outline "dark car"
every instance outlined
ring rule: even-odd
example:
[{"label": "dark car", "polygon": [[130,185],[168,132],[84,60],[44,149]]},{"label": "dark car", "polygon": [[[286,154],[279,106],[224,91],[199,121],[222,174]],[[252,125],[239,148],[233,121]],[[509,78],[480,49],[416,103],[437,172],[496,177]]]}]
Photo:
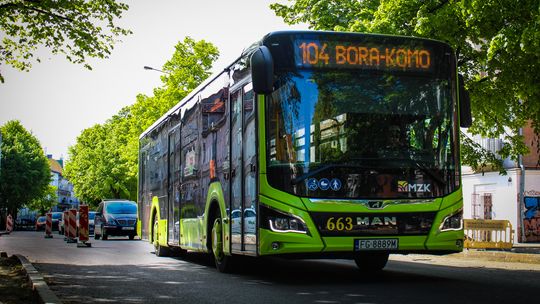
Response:
[{"label": "dark car", "polygon": [[[95,227],[94,222],[96,211],[89,211],[88,214],[88,225],[89,235],[94,235],[94,233]],[[77,223],[77,236],[78,234],[78,230],[80,226],[79,217],[79,213],[77,213],[77,219],[76,217]]]},{"label": "dark car", "polygon": [[33,216],[20,216],[22,217],[18,217],[15,222],[15,229],[18,230],[30,230],[35,229],[36,218]]},{"label": "dark car", "polygon": [[94,224],[94,238],[97,240],[101,238],[106,241],[109,236],[128,236],[131,240],[136,236],[137,232],[136,226],[137,222],[137,205],[135,202],[126,200],[104,200],[99,205],[95,215]]},{"label": "dark car", "polygon": [[45,230],[46,222],[46,216],[39,216],[36,221],[35,226],[35,230],[37,231],[41,230]]},{"label": "dark car", "polygon": [[63,213],[61,212],[52,212],[52,230],[60,230],[59,227],[59,223],[62,218]]}]

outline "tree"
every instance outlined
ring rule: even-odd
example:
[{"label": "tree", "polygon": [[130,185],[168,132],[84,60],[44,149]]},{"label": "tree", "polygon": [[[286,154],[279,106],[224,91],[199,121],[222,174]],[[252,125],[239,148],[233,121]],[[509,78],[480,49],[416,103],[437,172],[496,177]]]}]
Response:
[{"label": "tree", "polygon": [[57,194],[57,187],[49,184],[46,189],[40,197],[37,197],[30,201],[26,206],[31,210],[38,210],[40,214],[44,214],[54,206],[57,202],[58,197]]},{"label": "tree", "polygon": [[154,96],[138,95],[134,104],[124,108],[102,125],[96,125],[91,128],[84,130],[78,138],[76,144],[69,149],[69,161],[64,172],[66,176],[73,184],[77,197],[93,205],[97,204],[102,198],[123,198],[135,200],[137,195],[138,153],[139,135],[208,77],[213,63],[219,55],[217,48],[212,44],[203,40],[198,42],[187,36],[183,42],[179,42],[175,47],[175,51],[171,59],[165,63],[162,69],[168,73],[161,78],[164,86],[154,89]]},{"label": "tree", "polygon": [[[79,64],[84,64],[85,68],[92,69],[86,61],[86,57],[107,58],[117,42],[116,37],[130,34],[131,31],[118,27],[115,23],[129,7],[127,4],[109,0],[81,0],[59,1],[25,0],[7,0],[0,3],[0,30],[5,34],[0,45],[0,64],[6,64],[23,71],[30,70],[35,50],[40,46],[44,46],[50,49],[53,54],[63,53],[68,61]],[[0,82],[4,81],[0,71]],[[40,58],[35,57],[35,61],[39,62]]]},{"label": "tree", "polygon": [[[537,0],[460,0],[456,1],[438,0],[293,0],[291,5],[272,4],[271,8],[289,24],[307,23],[312,29],[393,34],[433,38],[447,42],[456,50],[459,71],[465,78],[467,88],[471,96],[474,121],[468,132],[492,138],[504,137],[505,145],[499,153],[503,158],[510,157],[516,161],[520,154],[525,154],[529,151],[518,131],[530,120],[536,133],[540,136],[540,66],[540,26],[540,12]],[[477,146],[470,145],[471,141],[465,141],[464,153],[475,152],[464,157],[464,161],[471,165],[493,162],[496,168],[501,169],[502,162]]]},{"label": "tree", "polygon": [[[19,208],[44,195],[47,189],[51,179],[49,164],[37,138],[25,129],[19,121],[10,121],[0,128],[2,135],[2,155],[0,175],[0,213],[7,212],[15,216]],[[0,218],[4,217],[0,214]]]}]

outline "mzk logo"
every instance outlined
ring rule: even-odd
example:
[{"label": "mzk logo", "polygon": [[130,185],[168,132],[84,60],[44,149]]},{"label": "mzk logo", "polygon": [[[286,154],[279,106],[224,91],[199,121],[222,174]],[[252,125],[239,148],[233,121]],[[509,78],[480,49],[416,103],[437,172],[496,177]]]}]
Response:
[{"label": "mzk logo", "polygon": [[407,181],[398,181],[398,192],[417,192],[422,193],[427,192],[431,192],[431,184],[415,183],[410,183]]}]

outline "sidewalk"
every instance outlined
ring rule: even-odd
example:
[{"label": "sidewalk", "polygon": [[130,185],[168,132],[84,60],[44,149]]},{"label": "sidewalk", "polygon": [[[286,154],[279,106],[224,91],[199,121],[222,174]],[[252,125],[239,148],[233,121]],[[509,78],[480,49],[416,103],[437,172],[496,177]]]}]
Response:
[{"label": "sidewalk", "polygon": [[540,243],[521,243],[517,244],[514,244],[512,249],[508,250],[500,249],[464,249],[462,253],[449,255],[454,258],[469,259],[481,259],[489,261],[504,262],[530,263],[535,264],[540,264]]}]

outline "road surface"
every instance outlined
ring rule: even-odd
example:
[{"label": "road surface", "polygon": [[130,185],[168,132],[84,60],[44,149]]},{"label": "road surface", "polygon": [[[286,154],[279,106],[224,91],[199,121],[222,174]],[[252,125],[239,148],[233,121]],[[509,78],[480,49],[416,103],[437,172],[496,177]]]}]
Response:
[{"label": "road surface", "polygon": [[55,234],[53,239],[43,239],[43,233],[18,231],[0,238],[0,251],[7,251],[9,255],[17,253],[25,255],[44,276],[52,290],[66,303],[252,303],[461,303],[536,303],[540,286],[540,265],[530,264],[491,262],[419,255],[392,256],[384,272],[377,274],[361,273],[353,262],[345,260],[316,260],[242,259],[243,266],[232,274],[218,273],[205,254],[190,253],[184,258],[159,258],[154,255],[152,246],[145,241],[116,238],[106,241],[92,241],[92,248],[78,248],[73,244],[66,244],[61,236]]}]

